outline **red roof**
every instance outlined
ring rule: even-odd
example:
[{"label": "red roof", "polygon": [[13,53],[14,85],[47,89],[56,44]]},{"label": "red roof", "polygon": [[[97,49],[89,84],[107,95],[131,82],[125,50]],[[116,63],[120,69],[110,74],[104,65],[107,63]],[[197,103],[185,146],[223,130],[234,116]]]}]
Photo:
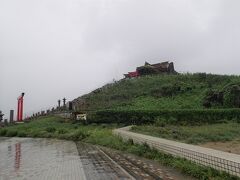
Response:
[{"label": "red roof", "polygon": [[138,77],[139,75],[140,74],[136,71],[134,72],[128,72],[128,76],[131,77]]}]

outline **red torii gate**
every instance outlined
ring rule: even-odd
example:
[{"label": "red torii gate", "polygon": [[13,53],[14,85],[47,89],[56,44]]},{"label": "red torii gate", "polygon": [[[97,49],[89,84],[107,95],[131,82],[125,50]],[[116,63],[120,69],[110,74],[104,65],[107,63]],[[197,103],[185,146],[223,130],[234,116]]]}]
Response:
[{"label": "red torii gate", "polygon": [[18,99],[18,103],[17,116],[17,120],[18,122],[22,122],[23,118],[23,98],[25,93],[23,93],[18,97],[17,101]]}]

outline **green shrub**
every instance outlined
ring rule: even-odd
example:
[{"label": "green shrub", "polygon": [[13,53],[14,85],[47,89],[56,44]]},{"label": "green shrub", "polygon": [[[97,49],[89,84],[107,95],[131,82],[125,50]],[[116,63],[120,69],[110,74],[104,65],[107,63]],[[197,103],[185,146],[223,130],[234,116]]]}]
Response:
[{"label": "green shrub", "polygon": [[164,121],[170,124],[193,125],[206,124],[211,124],[221,122],[222,120],[229,121],[229,120],[234,121],[240,122],[240,109],[185,109],[179,110],[110,110],[98,111],[91,115],[89,121],[93,123],[118,123],[133,124],[152,123],[161,121],[159,119],[166,119]]},{"label": "green shrub", "polygon": [[134,145],[134,143],[133,139],[128,139],[126,143],[130,145]]},{"label": "green shrub", "polygon": [[106,124],[101,124],[101,128],[105,128],[109,126]]},{"label": "green shrub", "polygon": [[56,131],[56,128],[52,127],[47,127],[45,130],[50,133],[52,133]]},{"label": "green shrub", "polygon": [[81,130],[77,130],[73,132],[68,135],[67,139],[74,140],[75,141],[82,140],[88,137],[89,135],[90,134],[85,131]]},{"label": "green shrub", "polygon": [[25,132],[21,131],[20,130],[17,134],[18,137],[26,137],[27,135]]},{"label": "green shrub", "polygon": [[58,132],[58,134],[64,134],[68,132],[66,129],[59,129]]},{"label": "green shrub", "polygon": [[165,127],[167,123],[167,120],[164,118],[160,117],[156,117],[155,121],[155,125],[161,127]]},{"label": "green shrub", "polygon": [[6,135],[7,131],[7,129],[0,129],[0,136],[2,136]]},{"label": "green shrub", "polygon": [[12,137],[17,136],[18,132],[15,130],[8,130],[6,134],[7,137]]},{"label": "green shrub", "polygon": [[31,132],[30,130],[29,136],[31,137],[46,138],[50,138],[51,137],[51,133],[46,132],[48,131],[38,130],[32,130]]}]

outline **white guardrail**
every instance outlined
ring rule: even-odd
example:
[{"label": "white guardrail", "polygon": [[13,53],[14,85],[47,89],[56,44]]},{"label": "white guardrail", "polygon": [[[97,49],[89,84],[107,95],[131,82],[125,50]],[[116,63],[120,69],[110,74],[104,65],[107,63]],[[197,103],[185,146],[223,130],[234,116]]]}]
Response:
[{"label": "white guardrail", "polygon": [[156,137],[141,134],[132,132],[129,131],[131,126],[113,130],[114,134],[121,137],[125,140],[132,139],[134,143],[140,144],[144,144],[144,143],[148,144],[152,148],[154,148],[168,154],[178,157],[181,157],[193,161],[198,164],[211,167],[215,169],[220,170],[227,172],[232,175],[240,176],[240,155],[234,154],[229,153],[211,149],[193,145],[177,142]]}]

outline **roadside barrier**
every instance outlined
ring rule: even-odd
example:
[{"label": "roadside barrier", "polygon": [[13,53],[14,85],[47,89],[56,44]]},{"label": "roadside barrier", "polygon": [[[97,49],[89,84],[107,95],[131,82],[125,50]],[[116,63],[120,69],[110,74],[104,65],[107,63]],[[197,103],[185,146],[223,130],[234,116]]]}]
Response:
[{"label": "roadside barrier", "polygon": [[170,154],[176,157],[184,158],[192,161],[200,165],[208,166],[218,170],[224,171],[232,175],[240,176],[240,155],[234,154],[229,153],[211,149],[198,146],[173,141],[155,137],[150,136],[132,132],[129,131],[131,126],[113,130],[114,134],[121,137],[125,140],[132,139],[134,143],[141,144],[146,144],[150,146],[148,147],[154,148],[165,153]]}]

